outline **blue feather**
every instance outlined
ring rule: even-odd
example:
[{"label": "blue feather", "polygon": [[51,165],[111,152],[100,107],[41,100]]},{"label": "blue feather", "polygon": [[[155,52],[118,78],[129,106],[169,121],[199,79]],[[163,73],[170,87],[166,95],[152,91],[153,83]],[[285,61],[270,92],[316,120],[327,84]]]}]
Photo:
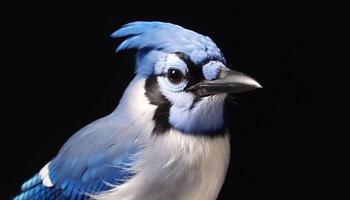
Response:
[{"label": "blue feather", "polygon": [[[93,123],[82,129],[72,136],[61,149],[57,156],[48,164],[48,170],[50,179],[54,187],[47,187],[43,185],[39,174],[37,174],[22,185],[22,193],[14,199],[18,200],[61,199],[87,199],[88,194],[95,194],[112,189],[111,185],[118,185],[123,183],[134,174],[128,170],[134,164],[138,150],[133,141],[120,143],[116,144],[116,139],[112,138],[118,127],[113,123],[109,123],[112,118],[108,116]],[[100,139],[96,144],[96,138]]]},{"label": "blue feather", "polygon": [[27,190],[31,188],[36,185],[41,183],[41,180],[39,174],[34,175],[31,179],[30,179],[24,183],[22,184],[21,189],[23,191]]},{"label": "blue feather", "polygon": [[[54,187],[49,187],[51,188],[46,187],[40,183],[40,184],[35,185],[32,187],[25,187],[21,194],[15,197],[13,200],[47,200],[51,199],[54,200],[63,199],[67,199],[67,197],[63,196],[61,190]],[[39,176],[37,175],[36,175],[32,178],[36,178]]]},{"label": "blue feather", "polygon": [[[48,165],[49,177],[54,187],[47,187],[43,185],[40,176],[37,174],[22,185],[22,193],[14,199],[16,200],[61,199],[87,199],[89,194],[97,194],[111,189],[113,185],[121,185],[135,174],[131,169],[135,163],[137,155],[140,149],[139,144],[135,144],[135,141],[118,141],[116,135],[120,129],[115,123],[112,115],[111,115],[94,122],[80,130],[69,139],[61,149],[58,154]],[[220,50],[212,40],[208,37],[174,24],[159,22],[140,22],[126,24],[111,35],[116,38],[123,37],[124,41],[117,47],[116,52],[133,48],[138,50],[137,57],[136,72],[141,73],[150,74],[154,72],[154,63],[162,56],[169,53],[181,52],[187,55],[195,64],[199,64],[206,60],[214,59],[224,62],[224,58]],[[207,79],[214,79],[218,73],[218,67],[209,66],[203,72]]]},{"label": "blue feather", "polygon": [[144,22],[140,21],[138,22],[133,22],[125,25],[118,30],[114,32],[111,36],[115,38],[123,37],[127,37],[116,49],[117,52],[122,50],[134,48],[139,50],[146,49],[158,50],[169,53],[181,52],[187,54],[191,58],[194,63],[198,64],[204,60],[208,59],[214,59],[224,61],[224,58],[220,50],[212,40],[208,37],[174,24],[161,22]]}]

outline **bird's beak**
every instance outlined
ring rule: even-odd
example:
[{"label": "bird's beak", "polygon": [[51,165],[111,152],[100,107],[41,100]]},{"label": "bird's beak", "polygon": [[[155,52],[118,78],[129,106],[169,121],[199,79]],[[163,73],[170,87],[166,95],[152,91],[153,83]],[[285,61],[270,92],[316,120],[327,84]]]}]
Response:
[{"label": "bird's beak", "polygon": [[202,81],[188,88],[188,91],[194,92],[196,94],[201,97],[225,93],[240,93],[250,91],[259,88],[263,88],[260,84],[252,78],[240,72],[236,71],[230,70],[226,68],[221,71],[217,79],[209,81],[208,80]]}]

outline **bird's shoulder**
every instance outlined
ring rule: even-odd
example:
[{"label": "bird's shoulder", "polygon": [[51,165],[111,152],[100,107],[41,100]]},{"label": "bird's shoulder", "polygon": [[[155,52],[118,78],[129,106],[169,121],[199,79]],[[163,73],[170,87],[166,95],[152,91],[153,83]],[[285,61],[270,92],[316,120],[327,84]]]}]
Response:
[{"label": "bird's shoulder", "polygon": [[44,183],[49,183],[47,186],[58,188],[62,190],[66,197],[70,197],[88,193],[94,194],[111,189],[111,185],[117,185],[122,183],[134,174],[130,169],[136,159],[137,152],[139,150],[134,138],[127,134],[123,133],[122,127],[117,123],[113,123],[113,117],[107,116],[92,123],[83,128],[73,135],[62,147],[56,157],[49,162],[47,166],[43,168],[41,175]]}]

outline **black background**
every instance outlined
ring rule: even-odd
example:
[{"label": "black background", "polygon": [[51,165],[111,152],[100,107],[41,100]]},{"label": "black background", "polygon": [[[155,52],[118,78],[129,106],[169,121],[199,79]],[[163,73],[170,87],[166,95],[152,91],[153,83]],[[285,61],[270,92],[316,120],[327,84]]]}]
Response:
[{"label": "black background", "polygon": [[2,121],[4,131],[2,137],[2,158],[5,162],[2,177],[3,185],[0,199],[8,199],[19,191],[20,184],[39,170],[56,154],[62,144],[76,131],[88,123],[113,111],[117,105],[123,91],[133,76],[134,50],[115,54],[115,48],[120,41],[110,38],[110,34],[125,23],[138,20],[171,22],[211,37],[223,52],[230,67],[246,73],[257,79],[264,89],[236,96],[237,105],[228,102],[226,109],[226,121],[231,133],[231,141],[232,153],[229,171],[219,199],[253,199],[260,198],[285,199],[289,197],[305,197],[305,192],[311,196],[316,173],[309,164],[313,162],[315,152],[312,148],[315,118],[312,114],[315,110],[316,98],[312,81],[315,68],[309,61],[310,52],[307,48],[312,31],[317,19],[314,15],[315,8],[310,9],[304,5],[296,5],[292,3],[278,4],[258,4],[243,5],[233,2],[206,1],[196,2],[168,1],[156,2],[100,2],[22,1],[5,8],[8,12],[4,16],[5,21],[2,25],[3,45],[6,49],[5,59],[10,61],[3,65],[3,78],[2,112],[6,119]]}]

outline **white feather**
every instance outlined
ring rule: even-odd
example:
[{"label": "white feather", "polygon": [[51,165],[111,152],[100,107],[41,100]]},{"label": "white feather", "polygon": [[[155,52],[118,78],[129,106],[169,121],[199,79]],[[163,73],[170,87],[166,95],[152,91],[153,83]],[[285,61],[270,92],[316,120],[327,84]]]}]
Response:
[{"label": "white feather", "polygon": [[183,200],[211,200],[216,199],[224,180],[229,160],[229,136],[212,138],[198,136],[186,135],[174,129],[162,135],[155,136],[151,134],[154,126],[152,119],[156,106],[151,105],[144,93],[145,78],[141,76],[137,76],[133,81],[125,92],[120,104],[114,113],[119,122],[124,122],[123,127],[131,126],[130,119],[135,124],[135,116],[137,120],[137,131],[131,131],[127,133],[129,137],[137,136],[139,144],[144,144],[142,149],[138,155],[138,160],[131,170],[135,175],[124,183],[108,191],[92,197],[98,200],[137,200],[141,199],[146,200],[162,200],[166,199]]},{"label": "white feather", "polygon": [[54,186],[49,176],[49,167],[48,169],[49,163],[48,163],[40,170],[39,175],[42,180],[42,184],[47,187],[52,187]]},{"label": "white feather", "polygon": [[97,200],[110,200],[114,199],[127,200],[137,200],[141,199],[148,200],[161,200],[165,199],[184,200],[190,199],[193,200],[212,200],[216,199],[224,180],[228,166],[230,149],[228,136],[224,137],[219,137],[214,139],[185,135],[177,131],[170,131],[170,132],[156,138],[151,145],[144,149],[140,154],[139,160],[133,169],[136,175],[125,183],[105,193],[95,197]]},{"label": "white feather", "polygon": [[201,100],[191,109],[188,107],[179,106],[176,104],[170,108],[170,112],[169,121],[173,126],[179,129],[187,132],[200,131],[209,131],[218,129],[223,126],[223,105],[226,95],[216,95],[212,96],[206,97]]}]

